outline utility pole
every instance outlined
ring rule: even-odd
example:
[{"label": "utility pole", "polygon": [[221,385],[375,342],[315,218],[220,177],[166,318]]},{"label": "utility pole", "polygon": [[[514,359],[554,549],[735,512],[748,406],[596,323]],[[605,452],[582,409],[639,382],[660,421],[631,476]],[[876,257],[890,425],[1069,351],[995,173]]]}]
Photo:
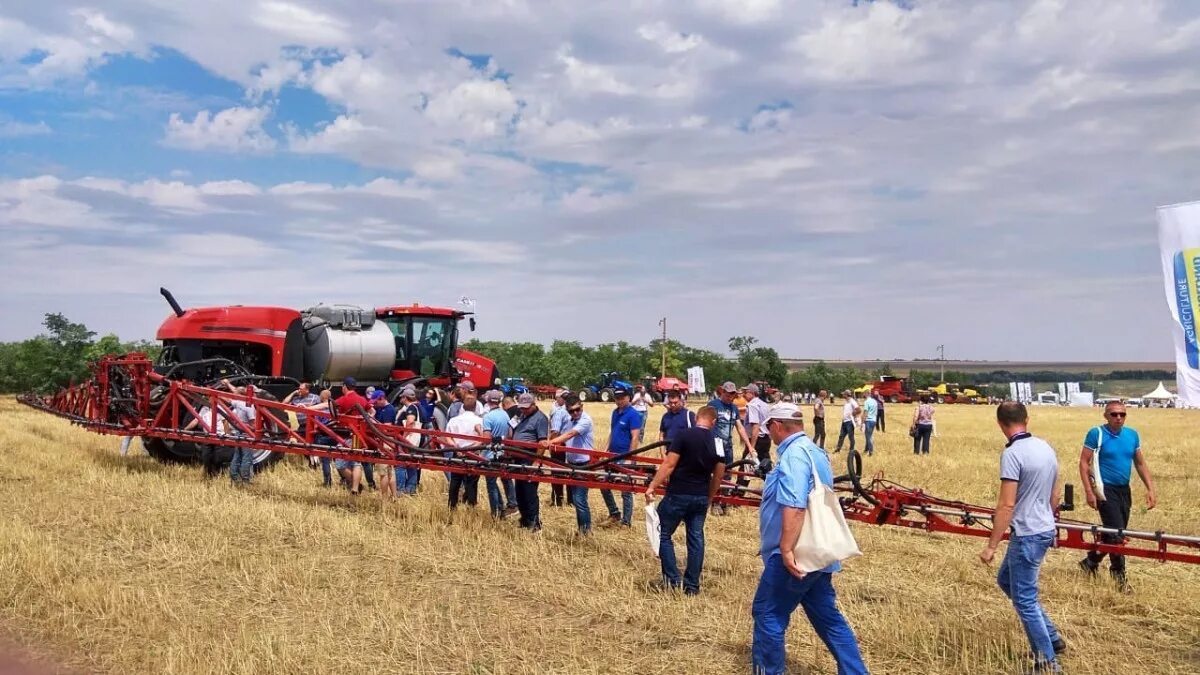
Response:
[{"label": "utility pole", "polygon": [[667,318],[663,317],[658,324],[662,326],[661,360],[661,368],[660,377],[666,377],[667,347]]},{"label": "utility pole", "polygon": [[940,374],[940,382],[943,383],[945,382],[945,367],[944,348],[944,344],[937,347],[939,354],[939,359],[941,363]]}]

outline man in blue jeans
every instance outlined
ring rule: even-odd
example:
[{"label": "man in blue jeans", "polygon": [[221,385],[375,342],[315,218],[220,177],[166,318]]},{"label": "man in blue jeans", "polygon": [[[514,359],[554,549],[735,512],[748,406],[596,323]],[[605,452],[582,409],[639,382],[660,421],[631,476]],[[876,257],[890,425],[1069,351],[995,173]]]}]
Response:
[{"label": "man in blue jeans", "polygon": [[[614,394],[616,406],[612,414],[610,435],[607,451],[619,455],[623,455],[637,448],[641,435],[642,416],[631,406],[629,390],[619,389]],[[622,510],[618,511],[612,490],[602,489],[601,493],[609,512],[608,526],[619,524],[625,527],[631,527],[633,512],[633,493],[626,491],[622,493]]]},{"label": "man in blue jeans", "polygon": [[[687,595],[699,594],[705,545],[703,528],[709,504],[716,494],[724,475],[725,458],[717,456],[712,428],[716,419],[716,411],[706,405],[697,412],[695,426],[676,431],[665,458],[647,489],[645,496],[647,504],[653,503],[656,490],[669,479],[665,496],[657,507],[660,523],[660,541],[659,556],[661,561],[662,579],[651,585],[657,590],[677,590],[682,588]],[[682,521],[685,527],[688,560],[685,574],[681,580],[676,560],[673,535]]]},{"label": "man in blue jeans", "polygon": [[[508,414],[501,406],[504,397],[499,390],[490,390],[484,394],[488,412],[483,416],[482,429],[485,435],[491,437],[494,443],[501,441],[509,436],[511,419]],[[517,512],[515,483],[514,479],[499,479],[488,475],[485,480],[491,514],[497,518],[504,518]],[[484,452],[485,458],[492,459],[489,452]],[[501,484],[503,488],[504,495],[501,494]]]},{"label": "man in blue jeans", "polygon": [[[568,448],[565,454],[565,461],[572,466],[584,466],[592,461],[592,456],[586,452],[572,452],[572,450],[589,451],[594,449],[593,421],[583,410],[583,404],[576,394],[567,393],[562,400],[565,411],[569,416],[569,420],[561,427],[562,433],[538,444],[544,449],[548,449],[552,445],[561,445],[565,443]],[[590,536],[592,528],[592,524],[588,499],[588,488],[579,486],[569,489],[568,494],[576,513],[579,536]]]},{"label": "man in blue jeans", "polygon": [[864,424],[864,434],[865,444],[864,451],[866,455],[872,456],[874,448],[873,439],[873,435],[877,425],[879,409],[879,404],[872,391],[866,395],[862,406],[863,410]]},{"label": "man in blue jeans", "polygon": [[1041,563],[1056,537],[1054,509],[1058,502],[1058,461],[1053,448],[1027,431],[1028,416],[1025,406],[1019,402],[1007,401],[997,407],[997,423],[1008,441],[1000,459],[1000,492],[993,518],[992,534],[986,547],[978,556],[984,564],[991,564],[997,548],[1012,526],[1009,544],[998,574],[997,584],[1011,601],[1022,623],[1033,652],[1033,672],[1061,672],[1055,656],[1066,648],[1055,626],[1039,602],[1039,575]]},{"label": "man in blue jeans", "polygon": [[794,550],[805,522],[809,493],[813,487],[814,467],[822,483],[832,487],[832,470],[826,453],[811,442],[804,433],[802,414],[796,404],[778,403],[772,407],[767,419],[768,431],[777,447],[778,463],[765,480],[760,509],[760,553],[765,566],[752,605],[753,625],[752,668],[755,675],[779,675],[786,671],[784,637],[796,606],[802,607],[814,630],[836,659],[838,675],[865,675],[867,671],[853,631],[837,607],[832,575],[842,569],[838,562],[818,571],[806,573],[797,567]]}]

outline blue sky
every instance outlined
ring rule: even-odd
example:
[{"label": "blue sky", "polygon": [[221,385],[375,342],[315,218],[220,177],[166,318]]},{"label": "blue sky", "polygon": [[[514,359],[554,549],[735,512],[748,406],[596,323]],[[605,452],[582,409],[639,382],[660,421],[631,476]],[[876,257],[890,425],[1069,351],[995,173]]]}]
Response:
[{"label": "blue sky", "polygon": [[100,331],[149,338],[165,313],[157,288],[168,285],[184,304],[455,303],[462,294],[478,299],[481,338],[649,341],[664,314],[682,341],[720,349],[730,335],[753,334],[789,357],[926,358],[942,343],[952,359],[1170,360],[1171,340],[1155,239],[1154,207],[1196,199],[1200,180],[1200,9],[1188,2],[1115,3],[1089,0],[875,2],[748,0],[581,5],[463,0],[392,7],[340,1],[258,0],[167,6],[145,0],[110,0],[93,4],[17,2],[0,7],[0,264],[0,340],[36,334],[42,313],[57,310]]}]

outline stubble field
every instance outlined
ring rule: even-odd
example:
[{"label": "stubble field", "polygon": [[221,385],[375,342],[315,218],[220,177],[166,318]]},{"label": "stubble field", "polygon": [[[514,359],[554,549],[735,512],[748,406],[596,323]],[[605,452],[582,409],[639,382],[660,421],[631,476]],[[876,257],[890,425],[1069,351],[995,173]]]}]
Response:
[{"label": "stubble field", "polygon": [[[392,503],[320,487],[320,475],[293,458],[261,476],[248,491],[201,479],[199,468],[163,466],[143,455],[120,458],[116,439],[90,434],[6,399],[0,405],[0,601],[0,631],[52,662],[79,672],[134,673],[729,673],[749,671],[750,603],[758,579],[757,512],[744,508],[708,521],[703,594],[696,598],[662,596],[643,589],[659,570],[640,530],[641,496],[634,531],[598,529],[592,539],[575,539],[573,511],[545,507],[549,488],[541,487],[545,528],[538,536],[517,530],[515,519],[494,523],[484,511],[448,513],[443,476],[425,472],[420,495]],[[1027,644],[1015,615],[976,556],[983,540],[852,524],[864,554],[835,579],[842,607],[857,633],[873,673],[1013,673],[1026,665]],[[1071,647],[1063,662],[1069,673],[1200,673],[1200,566],[1130,561],[1133,595],[1118,595],[1106,581],[1090,582],[1079,576],[1075,551],[1051,551],[1043,572],[1043,601]],[[881,435],[865,470],[945,496],[991,504],[997,491],[998,435],[990,406],[941,406],[932,456],[914,458],[905,429],[911,406],[888,406],[889,432]],[[1199,535],[1200,448],[1194,411],[1132,410],[1129,423],[1138,429],[1159,485],[1160,507],[1147,513],[1140,484],[1134,487],[1133,527]],[[1062,473],[1077,484],[1075,468],[1083,433],[1101,420],[1097,410],[1033,408],[1032,428],[1058,448]],[[787,636],[791,673],[834,673],[835,666],[800,614]],[[588,404],[604,437],[610,407]],[[593,514],[603,514],[602,501],[592,492]]]}]

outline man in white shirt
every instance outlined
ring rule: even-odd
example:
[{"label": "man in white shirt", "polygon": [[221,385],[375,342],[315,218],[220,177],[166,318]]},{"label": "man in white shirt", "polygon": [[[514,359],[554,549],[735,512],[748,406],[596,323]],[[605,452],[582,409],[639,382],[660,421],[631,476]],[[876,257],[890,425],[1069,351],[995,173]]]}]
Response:
[{"label": "man in white shirt", "polygon": [[[461,411],[447,422],[447,433],[468,436],[482,436],[482,418],[475,413],[477,398],[475,390],[462,391],[462,404]],[[472,507],[476,506],[477,502],[479,476],[459,473],[449,473],[449,508],[454,511],[458,506],[460,491],[462,494],[462,501]],[[480,443],[483,439],[456,439],[451,442],[457,447],[466,447]]]},{"label": "man in white shirt", "polygon": [[835,451],[835,453],[840,453],[844,441],[848,436],[849,440],[849,447],[851,451],[855,451],[855,429],[862,411],[853,393],[848,389],[843,392],[844,399],[842,423]]},{"label": "man in white shirt", "polygon": [[645,431],[649,408],[655,404],[652,394],[646,391],[642,384],[637,384],[631,399],[631,407],[641,416],[642,429]]}]

